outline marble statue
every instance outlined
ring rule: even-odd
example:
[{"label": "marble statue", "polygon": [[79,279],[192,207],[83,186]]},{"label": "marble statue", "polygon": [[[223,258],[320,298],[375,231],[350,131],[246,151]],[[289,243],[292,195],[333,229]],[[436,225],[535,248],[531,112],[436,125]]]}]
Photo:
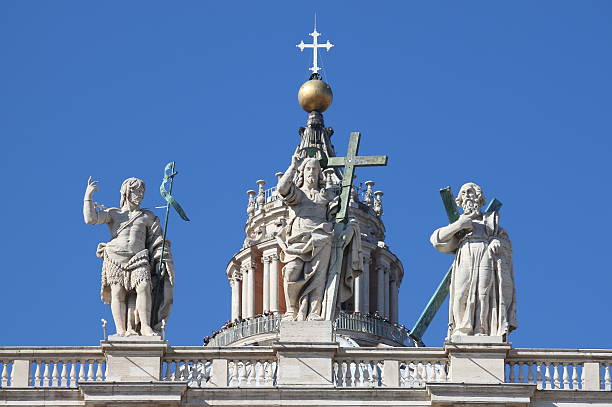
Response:
[{"label": "marble statue", "polygon": [[[287,320],[324,320],[325,291],[334,235],[334,216],[338,209],[339,198],[331,188],[326,188],[326,178],[323,173],[318,158],[301,158],[297,148],[289,167],[278,181],[277,192],[289,207],[289,220],[277,236],[277,241],[281,249],[280,260],[285,264],[282,272],[286,303],[286,312],[283,318]],[[352,296],[353,279],[362,269],[361,257],[359,253],[360,247],[359,228],[350,221],[345,237],[344,249],[349,252],[339,285],[336,306]]]},{"label": "marble statue", "polygon": [[145,183],[137,178],[128,178],[122,184],[120,190],[120,208],[106,208],[96,204],[92,200],[93,194],[98,188],[98,181],[93,181],[90,177],[85,191],[83,213],[85,223],[92,225],[107,224],[112,237],[109,242],[98,244],[97,256],[103,259],[101,294],[103,303],[110,304],[117,335],[122,336],[140,335],[145,336],[157,336],[163,322],[168,319],[171,310],[173,295],[174,269],[168,241],[165,242],[163,273],[164,280],[162,297],[157,316],[158,324],[152,328],[151,324],[153,303],[153,288],[158,282],[156,272],[161,255],[163,236],[162,230],[158,217],[153,213],[140,207],[145,191]]},{"label": "marble statue", "polygon": [[456,199],[456,203],[463,211],[457,221],[434,231],[429,240],[439,252],[455,254],[451,277],[449,313],[449,340],[455,335],[500,336],[507,338],[507,334],[517,328],[516,313],[516,299],[512,260],[512,248],[507,232],[499,226],[499,214],[495,212],[482,213],[481,209],[485,203],[485,198],[480,186],[470,182],[463,185]]}]

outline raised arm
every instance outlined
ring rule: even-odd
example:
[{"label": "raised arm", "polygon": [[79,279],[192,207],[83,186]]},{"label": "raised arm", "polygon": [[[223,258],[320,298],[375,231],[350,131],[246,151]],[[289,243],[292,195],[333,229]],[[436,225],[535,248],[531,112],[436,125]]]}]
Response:
[{"label": "raised arm", "polygon": [[287,169],[284,174],[279,180],[277,185],[277,189],[278,193],[282,196],[286,196],[289,192],[295,172],[299,166],[300,158],[298,153],[299,147],[297,147],[291,159],[291,163]]},{"label": "raised arm", "polygon": [[91,175],[88,180],[86,190],[84,195],[83,210],[83,215],[85,223],[93,225],[106,222],[100,222],[97,211],[96,211],[93,200],[93,193],[98,190],[97,181],[92,180]]}]

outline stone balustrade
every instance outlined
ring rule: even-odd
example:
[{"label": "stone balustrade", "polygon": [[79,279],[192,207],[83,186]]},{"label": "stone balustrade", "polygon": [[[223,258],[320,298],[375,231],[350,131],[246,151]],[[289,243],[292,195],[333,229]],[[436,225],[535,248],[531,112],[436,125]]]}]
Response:
[{"label": "stone balustrade", "polygon": [[506,383],[525,383],[536,384],[538,389],[543,390],[612,390],[612,351],[607,350],[525,349],[512,349],[506,361]]},{"label": "stone balustrade", "polygon": [[79,383],[88,382],[100,382],[106,380],[106,362],[105,357],[100,347],[11,347],[9,348],[0,348],[0,387],[77,387]]},{"label": "stone balustrade", "polygon": [[[278,347],[195,347],[169,347],[161,359],[160,381],[187,383],[190,388],[215,387],[275,387],[279,376]],[[451,382],[448,348],[413,348],[338,348],[333,357],[332,368],[332,378],[334,386],[339,388],[350,387],[394,387],[420,389],[429,384]],[[505,382],[511,384],[533,384],[539,390],[612,391],[612,350],[518,349],[510,349],[505,360]],[[76,388],[82,383],[101,382],[106,381],[106,359],[102,347],[0,347],[0,388],[19,387]]]}]

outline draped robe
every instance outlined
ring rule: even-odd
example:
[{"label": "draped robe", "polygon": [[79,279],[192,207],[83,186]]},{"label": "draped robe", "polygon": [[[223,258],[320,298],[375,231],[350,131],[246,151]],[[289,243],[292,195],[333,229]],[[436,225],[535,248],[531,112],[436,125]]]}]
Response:
[{"label": "draped robe", "polygon": [[[449,309],[449,340],[451,335],[482,335],[505,336],[517,327],[516,314],[516,293],[514,281],[512,261],[512,247],[507,233],[499,225],[499,215],[494,212],[483,214],[482,219],[472,219],[473,230],[462,238],[458,238],[456,233],[449,241],[442,241],[439,237],[440,229],[435,230],[430,239],[433,246],[443,253],[455,254],[451,277]],[[489,251],[489,245],[494,238],[500,241],[500,249],[496,256]]]}]

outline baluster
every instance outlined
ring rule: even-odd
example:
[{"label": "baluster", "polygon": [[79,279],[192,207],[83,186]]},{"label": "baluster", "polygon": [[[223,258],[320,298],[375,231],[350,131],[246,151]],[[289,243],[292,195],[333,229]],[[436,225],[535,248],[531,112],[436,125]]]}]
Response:
[{"label": "baluster", "polygon": [[545,384],[544,388],[547,389],[552,389],[552,381],[550,367],[550,362],[545,362]]},{"label": "baluster", "polygon": [[562,386],[560,385],[561,383],[559,373],[558,365],[557,361],[552,363],[553,369],[554,389],[558,389]]},{"label": "baluster", "polygon": [[67,377],[67,364],[70,362],[66,361],[63,361],[62,363],[62,367],[61,371],[59,387],[68,387]]},{"label": "baluster", "polygon": [[585,378],[586,380],[585,373],[584,365],[582,365],[581,376],[580,380],[580,384],[581,388],[584,388],[585,384]]},{"label": "baluster", "polygon": [[350,362],[350,367],[351,381],[350,386],[352,387],[356,387],[356,380],[357,368],[357,364],[354,362]]},{"label": "baluster", "polygon": [[74,388],[77,384],[77,362],[78,361],[75,360],[71,361],[69,367],[70,371],[69,375],[70,379],[70,387]]},{"label": "baluster", "polygon": [[432,362],[427,362],[427,366],[425,366],[426,380],[427,382],[431,382],[435,381],[436,374],[435,369],[436,371],[436,365],[431,363]]},{"label": "baluster", "polygon": [[265,386],[271,386],[272,384],[272,364],[270,361],[266,361],[265,364],[265,376],[264,374],[265,382]]},{"label": "baluster", "polygon": [[347,387],[347,383],[346,379],[347,373],[347,369],[348,367],[346,361],[342,361],[341,364],[341,370],[342,374],[341,385],[343,387]]},{"label": "baluster", "polygon": [[544,388],[543,378],[542,373],[542,364],[539,362],[535,362],[536,366],[536,379],[537,389],[540,390]]},{"label": "baluster", "polygon": [[340,386],[339,385],[339,366],[337,361],[334,361],[332,367],[332,379],[336,387]]},{"label": "baluster", "polygon": [[612,369],[612,365],[608,364],[603,364],[605,372],[604,377],[604,389],[607,390],[612,390],[612,382],[610,370]]},{"label": "baluster", "polygon": [[103,373],[102,366],[103,362],[102,361],[98,361],[97,364],[97,370],[96,377],[96,381],[103,381]]},{"label": "baluster", "polygon": [[238,386],[240,386],[244,384],[246,384],[247,372],[246,362],[239,362],[239,364],[237,364],[239,370],[238,375]]},{"label": "baluster", "polygon": [[41,374],[40,369],[41,361],[35,361],[36,366],[34,378],[34,386],[37,387],[41,385]]},{"label": "baluster", "polygon": [[408,387],[408,372],[409,366],[408,368],[408,363],[404,362],[400,364],[400,387]]},{"label": "baluster", "polygon": [[79,375],[78,382],[84,382],[85,380],[85,363],[84,361],[80,361],[79,364]]},{"label": "baluster", "polygon": [[259,361],[255,362],[257,365],[257,372],[256,385],[259,386],[263,386],[264,384],[265,370],[264,361]]},{"label": "baluster", "polygon": [[2,364],[1,383],[0,387],[4,387],[3,388],[8,386],[8,372],[9,362],[7,361],[0,361]]},{"label": "baluster", "polygon": [[422,383],[423,383],[421,367],[422,367],[422,363],[420,362],[419,361],[416,365],[415,370],[416,376],[415,374],[416,387],[421,387]]},{"label": "baluster", "polygon": [[443,360],[439,362],[440,364],[440,380],[441,382],[445,382],[448,380],[447,377],[447,362],[444,360]]},{"label": "baluster", "polygon": [[363,373],[361,365],[361,361],[357,360],[353,363],[355,363],[354,384],[355,387],[361,387],[363,382],[363,376],[362,378]]},{"label": "baluster", "polygon": [[380,374],[378,364],[376,361],[371,361],[373,372],[373,381],[372,383],[373,387],[378,387],[380,384]]},{"label": "baluster", "polygon": [[524,383],[524,379],[525,379],[524,375],[524,371],[523,367],[524,363],[523,362],[519,362],[518,365],[518,382],[520,383]]},{"label": "baluster", "polygon": [[[229,377],[229,385],[230,387],[237,386],[238,380],[238,372],[237,365],[235,361],[233,361],[228,363],[228,367],[230,372]],[[214,371],[213,374],[215,374]]]},{"label": "baluster", "polygon": [[162,364],[162,381],[169,381],[169,361],[163,361]]},{"label": "baluster", "polygon": [[527,362],[527,382],[531,384],[532,383],[534,383],[533,369],[532,368],[533,363],[531,362]]},{"label": "baluster", "polygon": [[367,363],[364,361],[360,361],[360,387],[366,387],[369,379]]},{"label": "baluster", "polygon": [[173,382],[177,380],[177,376],[176,375],[178,368],[178,362],[176,361],[171,361],[168,366],[170,373],[169,371],[170,376],[169,380]]},{"label": "baluster", "polygon": [[516,383],[515,378],[515,369],[516,363],[511,362],[508,364],[509,368],[509,383]]},{"label": "baluster", "polygon": [[52,380],[52,387],[57,387],[59,386],[59,382],[58,361],[55,361],[51,363],[53,363]]},{"label": "baluster", "polygon": [[87,361],[88,365],[88,368],[87,381],[91,382],[94,381],[94,370],[93,361],[89,360],[91,361]]},{"label": "baluster", "polygon": [[578,367],[581,366],[577,363],[572,365],[572,389],[576,390],[579,389],[578,372]]},{"label": "baluster", "polygon": [[566,362],[562,363],[563,369],[563,389],[565,390],[569,390],[570,381],[569,378],[568,364],[569,363]]},{"label": "baluster", "polygon": [[43,387],[50,387],[51,381],[50,363],[49,361],[45,361],[45,365],[43,377]]},{"label": "baluster", "polygon": [[247,381],[247,385],[251,386],[255,386],[256,384],[256,371],[255,373],[256,366],[256,362],[250,361],[246,361],[244,366],[247,366],[247,374],[248,372]]}]

